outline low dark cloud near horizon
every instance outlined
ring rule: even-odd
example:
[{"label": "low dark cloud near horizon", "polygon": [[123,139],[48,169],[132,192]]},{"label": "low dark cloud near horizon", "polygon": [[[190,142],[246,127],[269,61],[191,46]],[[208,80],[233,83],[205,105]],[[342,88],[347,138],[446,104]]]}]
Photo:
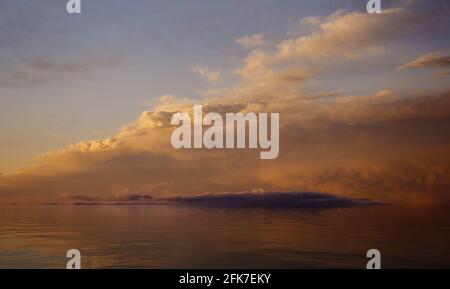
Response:
[{"label": "low dark cloud near horizon", "polygon": [[133,194],[121,195],[110,198],[94,198],[89,196],[64,194],[60,198],[60,202],[47,203],[47,205],[73,205],[77,206],[88,205],[182,205],[207,208],[242,208],[287,209],[326,209],[373,205],[382,205],[382,203],[366,199],[357,199],[335,196],[328,194],[309,192],[240,192],[236,193],[205,194],[188,196],[154,197],[150,194]]}]

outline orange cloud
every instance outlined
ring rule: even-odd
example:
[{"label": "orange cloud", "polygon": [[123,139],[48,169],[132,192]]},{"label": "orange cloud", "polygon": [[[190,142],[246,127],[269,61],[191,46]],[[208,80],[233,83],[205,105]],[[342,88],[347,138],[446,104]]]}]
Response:
[{"label": "orange cloud", "polygon": [[450,56],[446,55],[443,55],[441,52],[437,51],[439,52],[434,52],[424,55],[420,56],[417,58],[399,67],[400,69],[421,68],[431,67],[440,68],[444,67],[442,68],[450,67]]},{"label": "orange cloud", "polygon": [[311,35],[281,41],[274,52],[265,51],[260,48],[251,51],[238,72],[242,77],[242,82],[232,87],[208,91],[201,101],[205,111],[225,112],[280,112],[280,157],[273,161],[260,160],[258,152],[242,150],[175,150],[170,143],[170,136],[174,128],[169,125],[172,114],[180,111],[192,113],[193,100],[163,96],[153,110],[144,112],[135,122],[122,128],[115,136],[102,140],[86,141],[40,157],[34,164],[10,175],[0,176],[0,202],[52,202],[64,196],[88,196],[93,199],[110,199],[116,196],[130,196],[130,191],[135,198],[178,196],[205,193],[238,192],[257,190],[284,192],[289,191],[309,191],[390,201],[426,200],[447,201],[450,184],[450,138],[447,133],[450,128],[450,92],[424,94],[419,96],[401,95],[383,88],[371,95],[351,95],[330,92],[304,93],[298,85],[320,74],[326,67],[323,58],[344,57],[343,61],[359,58],[384,51],[378,45],[401,34],[413,19],[406,9],[393,9],[373,18],[361,13],[338,12],[326,18]]}]

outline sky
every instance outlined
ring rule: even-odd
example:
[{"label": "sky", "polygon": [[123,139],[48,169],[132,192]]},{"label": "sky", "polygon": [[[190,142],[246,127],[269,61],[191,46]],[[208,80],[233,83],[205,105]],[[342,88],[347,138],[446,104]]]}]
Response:
[{"label": "sky", "polygon": [[[383,14],[367,15],[364,1],[267,1],[114,1],[110,0],[82,1],[82,15],[70,15],[65,12],[65,1],[4,0],[0,7],[0,202],[56,201],[85,196],[102,199],[113,199],[127,194],[174,195],[253,191],[312,191],[380,200],[421,203],[447,202],[450,185],[449,148],[450,78],[450,4],[446,1],[407,0],[383,1]],[[194,103],[206,105],[210,111],[231,112],[280,112],[280,158],[272,161],[259,160],[258,153],[250,151],[176,151],[170,145],[170,116],[177,111],[190,111]]]}]

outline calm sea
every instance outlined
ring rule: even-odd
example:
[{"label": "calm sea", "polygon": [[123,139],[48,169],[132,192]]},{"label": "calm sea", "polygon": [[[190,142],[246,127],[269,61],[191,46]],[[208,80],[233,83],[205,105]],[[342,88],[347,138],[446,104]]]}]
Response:
[{"label": "calm sea", "polygon": [[445,210],[424,210],[390,206],[370,206],[323,210],[273,209],[210,209],[179,206],[0,206],[0,268],[65,268],[67,250],[75,248],[82,253],[82,267],[87,268],[348,268],[365,268],[367,250],[373,248],[380,249],[382,256],[382,268],[429,268],[450,267],[450,214]]}]

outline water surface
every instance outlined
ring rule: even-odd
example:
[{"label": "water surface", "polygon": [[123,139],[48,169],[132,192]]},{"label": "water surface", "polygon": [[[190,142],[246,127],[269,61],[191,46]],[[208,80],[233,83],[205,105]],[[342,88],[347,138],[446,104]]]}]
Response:
[{"label": "water surface", "polygon": [[64,268],[67,261],[65,257],[67,250],[75,248],[82,252],[82,267],[87,268],[364,268],[367,261],[365,254],[368,249],[377,248],[382,252],[382,267],[387,268],[450,268],[450,219],[446,210],[421,210],[392,206],[367,206],[325,210],[285,209],[213,209],[184,206],[138,206],[6,206],[0,208],[0,268]]}]

